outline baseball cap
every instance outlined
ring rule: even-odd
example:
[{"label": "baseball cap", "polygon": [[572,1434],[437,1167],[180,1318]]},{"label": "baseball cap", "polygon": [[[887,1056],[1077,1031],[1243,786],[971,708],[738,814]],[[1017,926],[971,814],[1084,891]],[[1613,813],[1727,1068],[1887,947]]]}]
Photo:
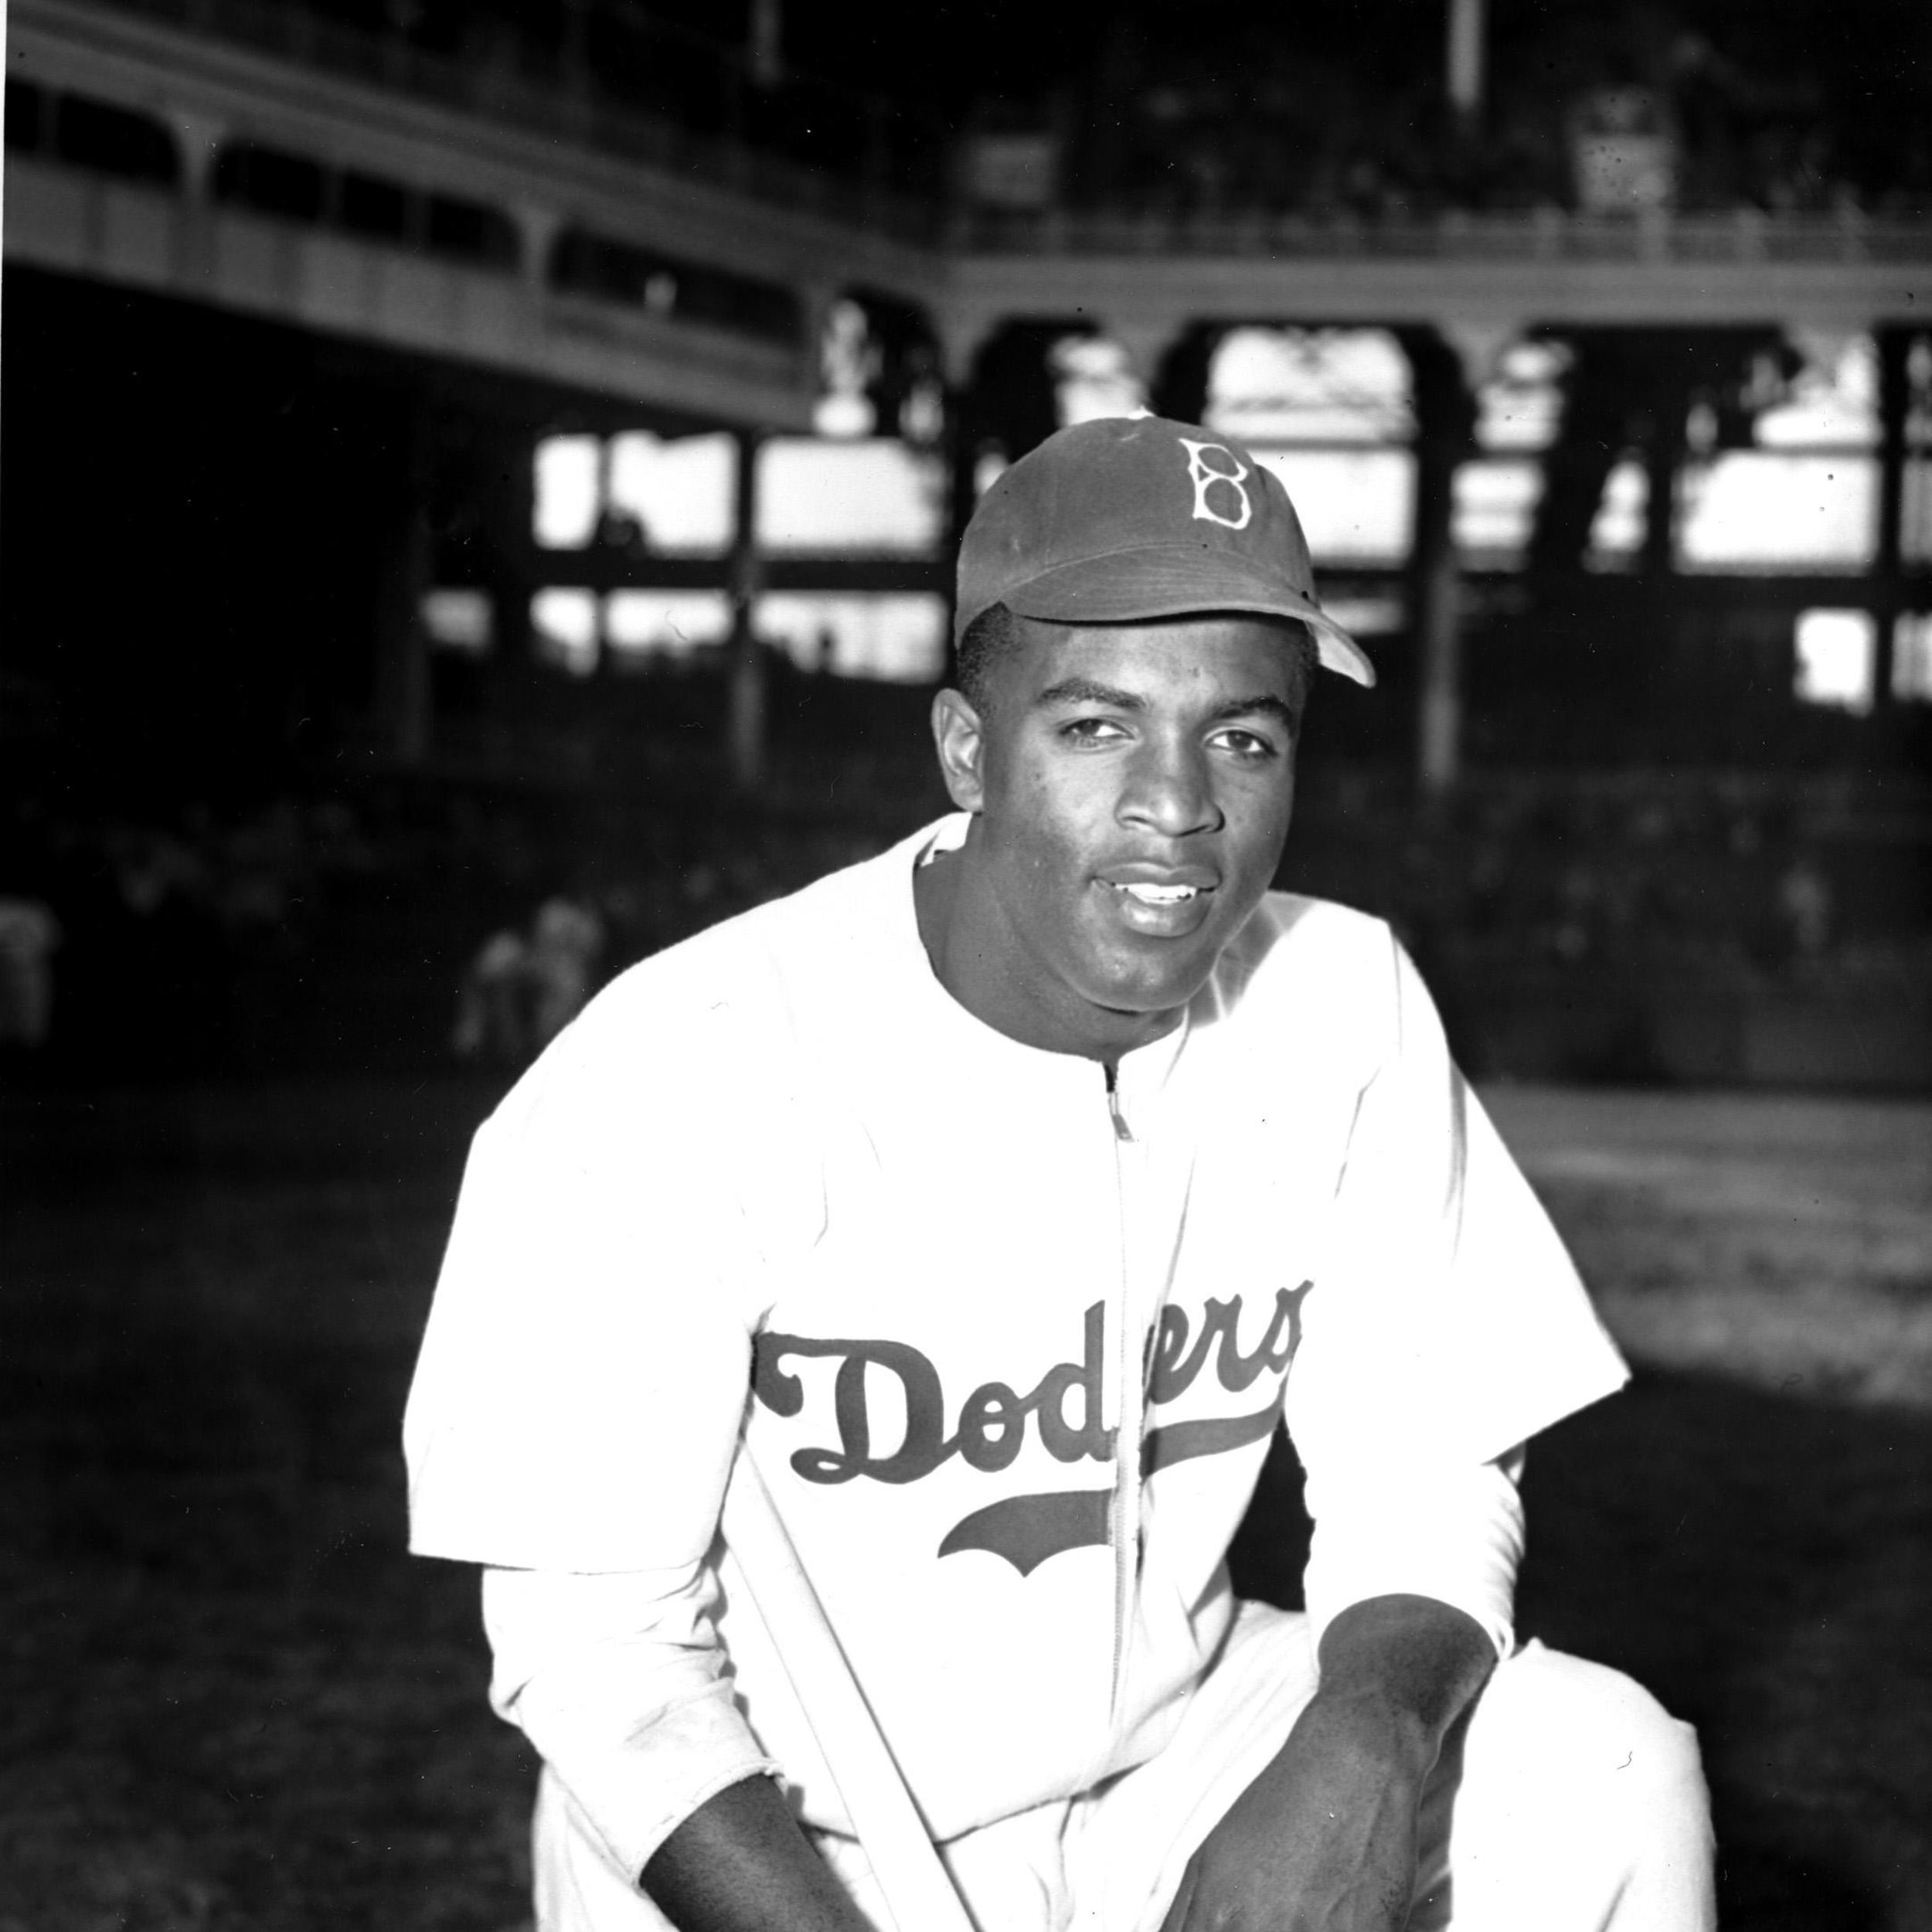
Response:
[{"label": "baseball cap", "polygon": [[995,602],[1026,617],[1071,623],[1130,622],[1223,611],[1295,617],[1311,628],[1322,664],[1366,686],[1376,682],[1370,661],[1317,600],[1308,544],[1281,481],[1240,444],[1206,427],[1151,417],[1094,420],[1061,430],[1002,473],[978,502],[960,546],[955,636]]}]

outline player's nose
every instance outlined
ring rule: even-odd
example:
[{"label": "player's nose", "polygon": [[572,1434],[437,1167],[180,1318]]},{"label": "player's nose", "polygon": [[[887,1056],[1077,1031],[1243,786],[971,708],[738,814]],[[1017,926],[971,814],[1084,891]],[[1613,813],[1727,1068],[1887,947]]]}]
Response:
[{"label": "player's nose", "polygon": [[1221,821],[1206,759],[1199,747],[1163,740],[1151,736],[1128,764],[1117,813],[1122,823],[1156,832],[1165,838],[1176,838],[1217,827]]}]

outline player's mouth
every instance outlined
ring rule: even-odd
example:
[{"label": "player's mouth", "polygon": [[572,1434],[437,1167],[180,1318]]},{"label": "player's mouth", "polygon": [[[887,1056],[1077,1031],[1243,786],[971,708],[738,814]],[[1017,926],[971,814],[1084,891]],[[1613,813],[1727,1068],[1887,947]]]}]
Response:
[{"label": "player's mouth", "polygon": [[1104,875],[1099,879],[1130,929],[1152,937],[1181,937],[1196,930],[1206,917],[1216,887],[1207,876],[1160,878]]}]

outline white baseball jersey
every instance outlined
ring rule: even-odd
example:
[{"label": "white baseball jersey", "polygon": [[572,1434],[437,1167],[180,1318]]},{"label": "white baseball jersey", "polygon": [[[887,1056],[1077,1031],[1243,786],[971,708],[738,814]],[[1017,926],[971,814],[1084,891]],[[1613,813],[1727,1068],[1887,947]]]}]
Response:
[{"label": "white baseball jersey", "polygon": [[[812,1823],[844,1824],[795,1696],[749,1602],[717,1587],[720,1502],[741,1442],[756,1456],[914,1796],[940,1838],[1075,1792],[1161,1750],[1234,1614],[1224,1558],[1284,1401],[1317,1528],[1308,1583],[1314,1631],[1351,1601],[1402,1590],[1458,1604],[1507,1648],[1520,1520],[1497,1460],[1625,1376],[1551,1226],[1451,1060],[1428,995],[1386,926],[1331,903],[1270,893],[1228,948],[1176,1029],[1117,1066],[1022,1046],[968,1013],[935,978],[916,929],[912,874],[921,853],[964,835],[958,818],[638,965],[600,994],[478,1133],[406,1423],[414,1549],[514,1570],[604,1574],[634,1627],[606,1634],[598,1684],[577,1689],[615,1740],[601,1764],[556,1767],[629,1872],[697,1804],[750,1769],[781,1767]],[[511,1708],[528,1670],[499,1652],[497,1698]]]}]

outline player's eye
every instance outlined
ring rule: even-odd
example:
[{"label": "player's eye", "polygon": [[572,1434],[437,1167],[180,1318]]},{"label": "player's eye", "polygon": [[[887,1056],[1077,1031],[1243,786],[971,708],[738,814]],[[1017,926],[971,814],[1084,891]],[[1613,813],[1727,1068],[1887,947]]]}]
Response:
[{"label": "player's eye", "polygon": [[1277,748],[1272,740],[1252,731],[1239,728],[1230,728],[1216,734],[1213,742],[1244,759],[1257,761],[1277,756]]},{"label": "player's eye", "polygon": [[1121,726],[1112,720],[1099,717],[1084,717],[1070,721],[1060,728],[1059,736],[1063,740],[1077,745],[1100,745],[1119,741],[1127,735]]}]

